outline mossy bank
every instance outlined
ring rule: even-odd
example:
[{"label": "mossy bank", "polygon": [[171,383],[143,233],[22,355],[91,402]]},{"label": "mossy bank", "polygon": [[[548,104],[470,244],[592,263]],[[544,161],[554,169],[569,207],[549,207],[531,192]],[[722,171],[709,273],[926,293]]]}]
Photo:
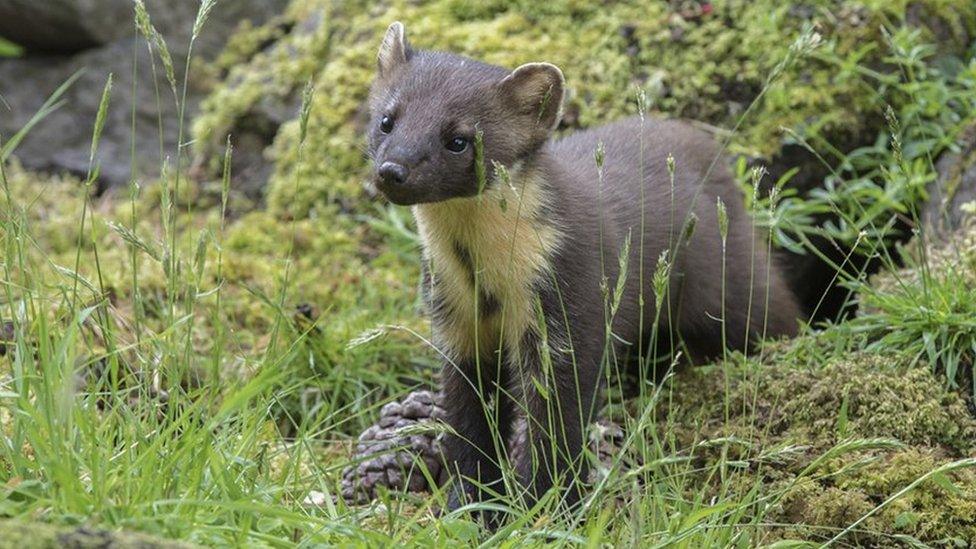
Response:
[{"label": "mossy bank", "polygon": [[[887,102],[897,107],[909,97],[886,94],[899,67],[885,65],[889,41],[882,29],[906,27],[922,43],[939,43],[938,57],[948,64],[959,63],[976,31],[976,6],[940,0],[781,3],[773,1],[659,2],[626,1],[600,4],[567,0],[542,3],[441,0],[420,4],[404,1],[376,3],[297,0],[279,21],[236,37],[219,66],[227,77],[206,102],[193,127],[198,154],[217,163],[227,133],[251,133],[260,121],[275,143],[264,153],[277,165],[267,188],[268,205],[280,216],[306,216],[311,210],[357,207],[365,166],[362,150],[363,103],[375,70],[375,49],[389,21],[403,20],[421,48],[451,51],[509,67],[543,59],[561,66],[570,92],[563,127],[567,132],[637,112],[636,94],[645,93],[650,110],[716,126],[720,140],[731,136],[731,151],[768,159],[799,140],[843,150],[875,140]],[[293,104],[309,80],[316,90],[304,153],[299,152],[297,110],[292,108],[291,120],[278,129],[281,105]],[[805,32],[819,43],[815,55],[801,56],[796,42]]]}]

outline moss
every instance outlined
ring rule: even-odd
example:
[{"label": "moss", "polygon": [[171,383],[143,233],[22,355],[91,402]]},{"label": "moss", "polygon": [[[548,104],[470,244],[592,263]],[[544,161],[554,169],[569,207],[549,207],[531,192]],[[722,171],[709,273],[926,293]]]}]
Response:
[{"label": "moss", "polygon": [[[771,433],[788,433],[797,440],[816,444],[822,449],[846,437],[892,437],[908,444],[948,446],[959,453],[973,447],[976,434],[976,422],[970,421],[964,401],[959,395],[945,390],[938,379],[925,367],[912,367],[895,355],[861,353],[848,358],[836,359],[827,364],[789,369],[775,368],[760,372],[758,390],[764,400],[751,409],[745,408],[745,415],[766,411],[765,425]],[[846,409],[847,425],[840,425],[839,418],[842,409]],[[742,397],[747,400],[752,387],[741,387]]]},{"label": "moss", "polygon": [[[951,539],[966,542],[976,541],[976,469],[963,469],[946,474],[943,479],[934,479],[924,483],[879,512],[871,521],[879,528],[885,528],[897,533],[904,533],[921,539],[945,541]],[[916,448],[912,448],[893,454],[883,461],[847,478],[838,479],[840,489],[864,493],[876,504],[904,488],[917,479],[946,463],[946,456],[936,450]]]},{"label": "moss", "polygon": [[[845,528],[922,475],[955,459],[976,454],[976,424],[960,395],[944,388],[943,382],[926,367],[913,367],[896,356],[861,354],[818,367],[763,372],[759,390],[760,400],[753,412],[768,411],[763,427],[768,434],[763,445],[780,440],[811,446],[807,458],[814,457],[846,439],[888,437],[899,440],[908,447],[890,452],[854,452],[837,458],[826,466],[829,475],[817,481],[806,479],[801,488],[790,488],[784,495],[782,517],[803,527],[808,540],[823,535],[822,527]],[[894,544],[889,535],[906,534],[930,542],[953,537],[976,540],[976,515],[963,511],[972,506],[976,472],[964,471],[951,475],[960,486],[960,492],[950,493],[930,480],[866,522],[850,539],[869,544]],[[846,423],[841,417],[846,407]]]},{"label": "moss", "polygon": [[[702,367],[688,373],[671,408],[680,422],[691,423],[698,417],[717,418],[710,434],[716,436],[733,435],[751,438],[761,434],[766,445],[786,441],[810,445],[812,451],[824,451],[840,441],[852,437],[874,438],[890,437],[911,445],[942,447],[959,456],[976,450],[976,421],[968,412],[964,397],[947,389],[925,365],[913,365],[903,355],[861,352],[842,358],[834,356],[826,363],[798,362],[795,356],[774,354],[765,360],[766,367],[752,362],[732,366],[735,383],[730,394],[730,422],[724,420],[722,399],[701,400],[701,394],[723,394],[721,366]],[[691,391],[683,386],[706,385]],[[806,336],[800,339],[821,339],[825,336]],[[782,353],[792,353],[794,348],[790,346]]]},{"label": "moss", "polygon": [[[818,528],[842,527],[851,524],[871,511],[874,505],[865,494],[858,491],[847,491],[831,486],[825,487],[816,481],[805,479],[793,486],[783,497],[779,503],[777,513],[779,519],[791,526],[785,526],[785,530],[777,533],[784,538],[814,539],[825,535],[827,530],[816,532]],[[857,539],[862,543],[868,540]]]},{"label": "moss", "polygon": [[[948,389],[928,367],[911,364],[910,358],[896,353],[848,352],[833,345],[840,335],[829,331],[770,347],[763,361],[739,357],[724,364],[691,369],[680,374],[671,389],[672,399],[661,411],[663,429],[680,450],[691,448],[703,471],[710,471],[717,463],[737,462],[750,464],[732,484],[747,492],[760,486],[773,506],[763,521],[783,525],[766,527],[764,535],[772,539],[825,540],[862,517],[923,474],[958,459],[976,455],[976,419],[968,411],[964,397]],[[958,513],[973,506],[971,496],[976,487],[976,470],[959,470],[947,476],[959,487],[956,493],[930,481],[881,510],[846,540],[874,546],[898,545],[892,536],[905,535],[931,542],[954,536],[970,540],[976,524],[976,515]],[[728,416],[722,398],[726,373],[731,383]],[[901,445],[853,443],[872,439],[897,439]],[[716,496],[729,485],[716,484]],[[839,445],[851,445],[848,451],[837,452]],[[714,477],[704,477],[703,482],[716,482]]]},{"label": "moss", "polygon": [[924,482],[876,511],[884,501],[927,473],[947,462],[946,457],[925,449],[909,448],[879,457],[863,467],[825,482],[805,479],[792,486],[777,504],[774,519],[791,525],[776,534],[784,538],[828,539],[841,530],[871,513],[845,541],[870,546],[901,546],[906,540],[899,540],[894,536],[909,536],[917,540],[948,546],[966,547],[976,536],[976,471],[964,469],[949,473],[943,479]]},{"label": "moss", "polygon": [[34,522],[29,523],[10,520],[0,520],[0,549],[92,549],[106,547],[118,549],[166,549],[189,548],[194,546],[188,543],[165,540],[142,534],[91,529],[86,527],[64,527]]},{"label": "moss", "polygon": [[[282,126],[269,153],[277,165],[268,189],[268,200],[277,215],[304,215],[329,203],[354,201],[360,196],[359,183],[366,173],[361,150],[362,105],[374,72],[375,49],[388,22],[403,19],[416,47],[454,51],[508,67],[543,58],[563,67],[570,89],[568,131],[636,112],[635,91],[643,88],[655,110],[731,129],[764,88],[764,96],[733,138],[734,150],[768,157],[793,138],[780,131],[785,126],[807,140],[823,139],[836,144],[874,138],[884,104],[877,97],[877,82],[865,77],[859,65],[884,72],[881,26],[901,24],[910,2],[837,2],[822,0],[790,5],[770,1],[725,0],[711,3],[712,12],[662,3],[630,1],[602,5],[568,0],[542,3],[441,0],[419,4],[401,0],[381,4],[303,0],[294,2],[289,24],[297,25],[274,44],[253,56],[249,47],[234,47],[223,64],[242,62],[204,105],[204,113],[194,124],[200,153],[214,157],[224,138],[258,104],[274,97],[293,96],[308,78],[313,78],[317,89],[304,156],[299,153],[296,121]],[[954,45],[958,52],[966,35],[976,30],[976,8],[938,0],[912,2],[913,10],[926,15],[911,18],[924,26],[920,39]],[[807,23],[824,37],[814,56],[801,57],[777,70]],[[261,43],[276,32],[265,26],[240,42]],[[941,29],[938,38],[925,25]],[[777,79],[767,87],[767,81],[775,72]]]}]

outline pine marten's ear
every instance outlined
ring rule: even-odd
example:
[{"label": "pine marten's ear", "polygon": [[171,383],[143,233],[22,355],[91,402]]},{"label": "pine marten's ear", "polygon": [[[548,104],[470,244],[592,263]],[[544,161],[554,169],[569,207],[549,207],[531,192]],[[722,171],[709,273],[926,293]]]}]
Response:
[{"label": "pine marten's ear", "polygon": [[412,55],[412,50],[406,39],[404,26],[401,22],[396,21],[389,26],[383,41],[377,54],[378,68],[381,76],[388,76],[394,72],[397,67],[406,63]]},{"label": "pine marten's ear", "polygon": [[500,94],[504,102],[518,114],[527,117],[528,128],[534,138],[544,140],[556,127],[561,119],[564,90],[564,78],[560,69],[549,63],[540,62],[525,64],[517,68],[499,83]]}]

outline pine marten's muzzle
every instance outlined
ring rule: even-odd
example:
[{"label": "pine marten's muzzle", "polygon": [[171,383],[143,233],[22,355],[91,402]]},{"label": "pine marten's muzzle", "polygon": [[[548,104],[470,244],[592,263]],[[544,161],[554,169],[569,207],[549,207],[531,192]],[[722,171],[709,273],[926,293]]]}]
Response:
[{"label": "pine marten's muzzle", "polygon": [[399,163],[387,161],[382,164],[378,170],[378,176],[382,185],[388,187],[395,187],[400,186],[405,183],[409,174],[409,169]]},{"label": "pine marten's muzzle", "polygon": [[411,189],[408,182],[410,171],[406,166],[400,163],[392,161],[385,161],[377,168],[376,177],[376,184],[378,189],[392,202],[399,205],[410,205],[416,202],[416,189]]}]

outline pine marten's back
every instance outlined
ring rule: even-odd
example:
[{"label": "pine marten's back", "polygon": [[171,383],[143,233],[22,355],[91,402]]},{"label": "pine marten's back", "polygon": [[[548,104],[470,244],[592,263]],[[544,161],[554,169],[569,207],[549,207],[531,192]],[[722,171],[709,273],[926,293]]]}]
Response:
[{"label": "pine marten's back", "polygon": [[[621,336],[630,341],[638,337],[640,292],[644,292],[644,326],[659,320],[661,324],[683,326],[682,336],[693,337],[699,358],[713,355],[721,350],[722,288],[722,262],[725,257],[725,320],[738,329],[726,330],[726,345],[742,349],[750,340],[795,333],[800,310],[767,252],[762,233],[753,227],[741,195],[717,144],[708,134],[682,121],[635,117],[577,133],[551,143],[548,150],[558,176],[550,179],[558,211],[573,211],[572,217],[560,223],[567,231],[601,235],[605,270],[615,277],[618,256],[630,234],[630,250],[625,297],[617,323]],[[653,306],[652,277],[665,250],[672,265],[670,314],[658,316]],[[724,248],[718,218],[719,198],[728,216],[728,230]],[[602,177],[595,157],[598,149],[603,150]],[[669,157],[673,159],[673,178],[669,166]]]}]

